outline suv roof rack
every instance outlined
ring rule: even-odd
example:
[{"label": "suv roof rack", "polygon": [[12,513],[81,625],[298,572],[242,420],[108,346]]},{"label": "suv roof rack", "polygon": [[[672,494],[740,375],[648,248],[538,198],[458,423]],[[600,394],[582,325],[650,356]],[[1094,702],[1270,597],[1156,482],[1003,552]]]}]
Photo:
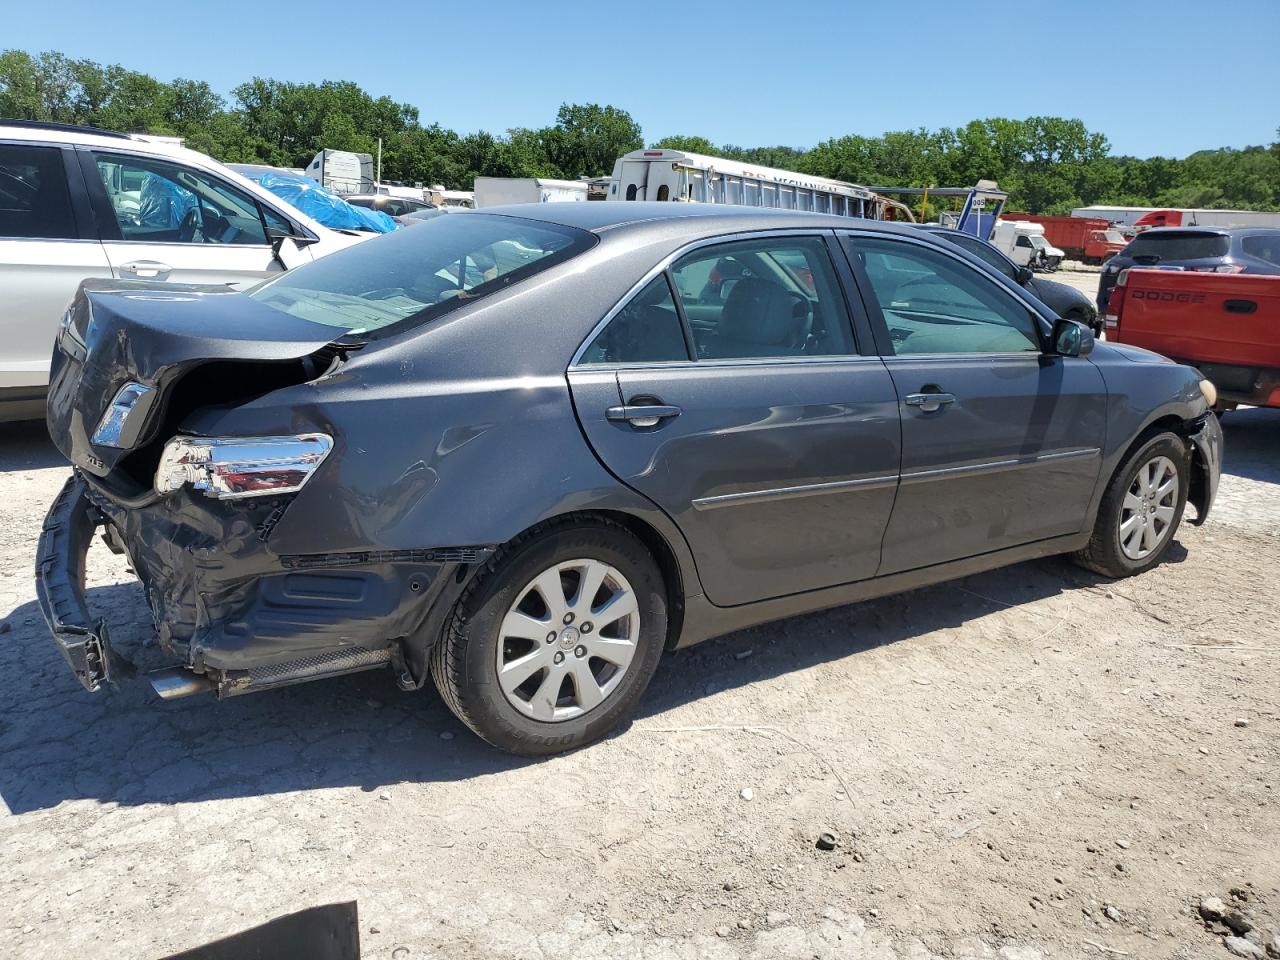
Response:
[{"label": "suv roof rack", "polygon": [[102,129],[86,125],[69,124],[49,121],[40,121],[4,118],[0,118],[0,126],[18,127],[32,129],[43,129],[86,134],[125,139],[133,139],[131,134],[115,131]]}]

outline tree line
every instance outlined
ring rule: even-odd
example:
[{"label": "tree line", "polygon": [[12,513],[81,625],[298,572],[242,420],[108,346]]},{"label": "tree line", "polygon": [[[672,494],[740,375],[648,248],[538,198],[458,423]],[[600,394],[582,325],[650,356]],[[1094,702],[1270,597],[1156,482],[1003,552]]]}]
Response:
[{"label": "tree line", "polygon": [[[12,49],[0,53],[0,117],[82,124],[114,130],[183,136],[187,144],[222,161],[304,167],[321,148],[374,153],[381,139],[384,179],[469,189],[476,175],[573,178],[609,174],[617,156],[645,145],[640,127],[625,110],[607,104],[563,104],[551,126],[462,134],[422,120],[417,106],[371,95],[352,82],[295,83],[256,77],[234,88],[228,101],[203,81],[179,78],[167,83],[143,73],[51,52],[34,54]],[[873,186],[961,186],[992,178],[1010,193],[1011,208],[1055,215],[1086,204],[1280,210],[1280,143],[1200,151],[1183,158],[1115,156],[1105,135],[1087,129],[1079,119],[1048,117],[975,119],[962,127],[888,132],[878,137],[850,135],[828,139],[811,148],[718,145],[698,135],[667,136],[652,145],[709,154]]]}]

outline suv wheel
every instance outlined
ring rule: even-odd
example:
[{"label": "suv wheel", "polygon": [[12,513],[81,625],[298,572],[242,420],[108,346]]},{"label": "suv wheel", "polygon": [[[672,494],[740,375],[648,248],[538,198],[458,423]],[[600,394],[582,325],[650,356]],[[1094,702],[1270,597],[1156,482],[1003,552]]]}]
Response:
[{"label": "suv wheel", "polygon": [[544,755],[580,747],[605,735],[633,709],[654,674],[665,643],[667,623],[666,596],[660,572],[643,544],[620,526],[604,520],[543,528],[518,538],[493,557],[459,601],[447,630],[433,651],[431,667],[435,685],[455,715],[482,738],[500,748],[521,755]]},{"label": "suv wheel", "polygon": [[1143,572],[1158,563],[1176,534],[1186,503],[1189,487],[1189,451],[1184,441],[1173,433],[1163,432],[1150,438],[1126,459],[1111,480],[1101,502],[1092,538],[1087,546],[1074,557],[1082,566],[1109,577],[1120,578]]}]

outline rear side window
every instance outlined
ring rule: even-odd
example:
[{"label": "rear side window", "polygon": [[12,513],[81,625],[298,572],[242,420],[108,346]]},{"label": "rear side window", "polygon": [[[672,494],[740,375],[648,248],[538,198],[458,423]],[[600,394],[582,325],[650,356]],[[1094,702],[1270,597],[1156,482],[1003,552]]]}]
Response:
[{"label": "rear side window", "polygon": [[1280,267],[1280,233],[1262,235],[1252,235],[1242,238],[1241,244],[1243,252],[1247,255]]},{"label": "rear side window", "polygon": [[593,246],[596,238],[588,231],[513,217],[469,213],[439,217],[341,250],[268,280],[246,294],[274,309],[368,339],[389,334],[432,320],[466,302],[473,302],[575,256]]},{"label": "rear side window", "polygon": [[77,234],[61,151],[57,148],[0,144],[0,238],[75,239]]},{"label": "rear side window", "polygon": [[660,274],[644,287],[607,325],[595,338],[579,360],[579,364],[624,363],[642,363],[687,361],[689,357],[678,312],[665,274]]},{"label": "rear side window", "polygon": [[789,237],[741,241],[697,249],[674,264],[671,274],[689,324],[699,360],[811,356],[837,356],[855,353],[851,325],[826,244],[818,237]]},{"label": "rear side window", "polygon": [[1153,263],[1167,261],[1178,261],[1219,258],[1228,254],[1230,246],[1230,237],[1222,234],[1205,232],[1170,230],[1166,231],[1149,231],[1138,235],[1124,251],[1125,255],[1141,262]]}]

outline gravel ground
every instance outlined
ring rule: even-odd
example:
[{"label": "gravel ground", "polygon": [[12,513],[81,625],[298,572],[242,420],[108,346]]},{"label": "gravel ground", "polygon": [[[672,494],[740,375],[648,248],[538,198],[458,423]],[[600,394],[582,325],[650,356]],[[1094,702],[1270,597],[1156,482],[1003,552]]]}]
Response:
[{"label": "gravel ground", "polygon": [[[80,690],[51,644],[34,600],[31,569],[40,519],[67,471],[35,428],[0,433],[0,633],[0,957],[155,958],[314,904],[357,899],[365,958],[925,958],[1228,957],[1227,941],[1196,916],[1200,897],[1217,896],[1253,911],[1255,939],[1280,925],[1280,811],[1274,789],[1280,752],[1280,412],[1248,409],[1224,419],[1229,460],[1214,517],[1204,528],[1184,526],[1166,564],[1141,577],[1111,585],[1057,558],[743,632],[666,658],[635,722],[600,745],[539,763],[502,756],[468,735],[433,694],[403,694],[380,672],[220,703],[195,698],[162,705],[140,682],[97,696]],[[98,548],[90,556],[91,597],[127,654],[159,666],[140,591],[117,558]],[[822,830],[838,838],[834,851],[814,847]]]}]

